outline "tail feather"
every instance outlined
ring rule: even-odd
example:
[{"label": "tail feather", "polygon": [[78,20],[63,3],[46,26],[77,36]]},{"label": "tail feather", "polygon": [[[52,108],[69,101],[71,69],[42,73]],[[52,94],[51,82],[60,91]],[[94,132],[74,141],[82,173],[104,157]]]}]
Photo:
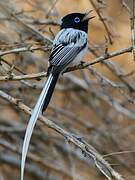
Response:
[{"label": "tail feather", "polygon": [[51,73],[48,78],[42,91],[39,97],[35,107],[33,111],[32,115],[28,123],[23,144],[22,152],[21,167],[21,180],[23,180],[24,172],[25,163],[28,149],[29,145],[33,130],[37,120],[40,113],[44,111],[47,107],[51,98],[52,94],[56,84],[59,74],[56,74],[54,75]]},{"label": "tail feather", "polygon": [[45,99],[42,107],[42,113],[45,111],[49,103],[51,98],[56,84],[59,74],[55,74],[52,79],[50,86],[48,87],[48,91]]}]

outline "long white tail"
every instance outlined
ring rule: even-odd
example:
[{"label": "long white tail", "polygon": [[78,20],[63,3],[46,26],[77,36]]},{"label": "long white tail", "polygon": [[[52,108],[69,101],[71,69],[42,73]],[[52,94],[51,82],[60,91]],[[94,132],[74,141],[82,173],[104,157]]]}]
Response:
[{"label": "long white tail", "polygon": [[23,144],[22,152],[21,167],[21,180],[23,180],[24,174],[25,163],[28,150],[29,145],[33,130],[39,115],[40,113],[41,115],[42,111],[46,109],[48,105],[52,95],[54,89],[57,81],[58,77],[59,74],[55,75],[55,76],[52,74],[50,74],[41,93],[39,97],[37,102],[30,119],[28,123]]}]

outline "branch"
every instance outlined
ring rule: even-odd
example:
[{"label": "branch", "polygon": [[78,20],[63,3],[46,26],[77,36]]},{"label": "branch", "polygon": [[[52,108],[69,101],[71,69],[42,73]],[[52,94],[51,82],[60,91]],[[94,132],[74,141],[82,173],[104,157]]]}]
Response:
[{"label": "branch", "polygon": [[[74,71],[79,69],[83,69],[88,67],[89,66],[96,64],[109,59],[113,57],[121,55],[132,51],[132,47],[130,46],[131,47],[121,49],[110,53],[105,54],[101,56],[90,62],[86,62],[82,64],[77,65],[77,66],[67,68],[63,73]],[[6,81],[10,80],[14,81],[26,79],[32,79],[37,78],[46,77],[46,72],[41,72],[41,73],[25,75],[21,75],[17,76],[14,75],[0,76],[0,81]],[[30,49],[24,48],[19,48],[21,49],[17,48],[19,49],[15,49],[3,52],[3,54],[13,53],[17,52],[16,53],[20,51],[22,52],[23,51],[27,51]],[[1,61],[3,61],[2,58]]]},{"label": "branch", "polygon": [[4,51],[0,51],[0,57],[6,55],[14,53],[27,52],[28,51],[32,52],[36,50],[40,50],[47,51],[51,49],[52,48],[44,46],[36,47],[32,46],[34,45],[28,45],[30,46],[23,47],[15,48],[8,50]]},{"label": "branch", "polygon": [[[43,116],[39,116],[39,118],[38,118],[43,124],[52,129],[60,134],[68,140],[68,142],[72,142],[75,145],[80,149],[81,149],[84,154],[85,152],[85,154],[89,159],[93,159],[94,162],[96,167],[101,171],[101,173],[105,175],[107,179],[111,180],[111,179],[115,178],[117,180],[123,180],[123,177],[115,171],[113,169],[109,164],[108,162],[104,160],[102,156],[91,146],[84,141],[83,141],[79,138],[78,138],[74,135],[73,135],[67,131],[63,129],[56,124],[50,120],[46,118]],[[2,91],[0,91],[0,96],[4,99],[8,101],[12,104],[16,105],[19,109],[25,112],[25,113],[30,115],[32,110],[27,106],[21,102],[9,95]]]},{"label": "branch", "polygon": [[81,64],[78,66],[73,67],[71,68],[67,68],[65,72],[63,73],[67,72],[72,71],[79,69],[83,69],[88,67],[89,66],[102,62],[111,58],[117,56],[127,53],[131,52],[132,50],[132,46],[129,46],[131,47],[121,49],[110,53],[105,54],[101,56],[90,62],[86,62],[82,64]]},{"label": "branch", "polygon": [[8,80],[12,81],[24,80],[28,79],[26,80],[33,79],[38,79],[42,77],[46,77],[47,73],[45,72],[39,72],[41,73],[31,74],[23,75],[19,75],[17,76],[13,74],[13,75],[0,76],[0,81],[10,81]]},{"label": "branch", "polygon": [[3,9],[3,10],[7,13],[9,17],[14,19],[20,24],[26,28],[27,30],[28,31],[35,35],[36,35],[36,38],[37,36],[39,40],[45,44],[50,45],[52,44],[52,40],[51,39],[47,37],[43,34],[34,28],[28,25],[16,16],[16,13],[12,13],[12,11],[6,7],[3,3],[4,2],[0,2],[1,9],[2,7]]}]

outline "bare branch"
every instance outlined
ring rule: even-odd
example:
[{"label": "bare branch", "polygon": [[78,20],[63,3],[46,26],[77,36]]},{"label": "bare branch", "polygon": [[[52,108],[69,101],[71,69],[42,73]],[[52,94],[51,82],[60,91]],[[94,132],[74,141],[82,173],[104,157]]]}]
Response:
[{"label": "bare branch", "polygon": [[4,76],[0,76],[0,81],[13,81],[24,80],[28,79],[26,80],[33,79],[38,79],[44,77],[46,77],[47,73],[46,72],[42,72],[40,73],[35,74],[23,75],[17,75],[19,76],[14,75],[10,76],[11,75]]},{"label": "bare branch", "polygon": [[[79,148],[86,154],[88,158],[92,158],[93,159],[96,166],[108,179],[110,179],[114,178],[118,180],[122,180],[123,179],[121,175],[120,175],[115,171],[111,167],[95,149],[94,151],[94,148],[88,144],[86,142],[79,139],[74,135],[66,131],[60,127],[50,120],[44,117],[45,116],[40,116],[39,119],[43,124],[54,130],[66,138],[68,141],[73,143],[74,144]],[[0,91],[0,96],[4,99],[15,105],[21,110],[30,115],[31,113],[31,109],[27,106],[21,102],[20,102],[16,99],[2,91]]]},{"label": "bare branch", "polygon": [[108,53],[96,58],[97,59],[90,61],[92,62],[86,62],[82,64],[81,64],[78,66],[71,68],[66,69],[66,72],[71,71],[73,71],[77,69],[83,69],[89,66],[96,64],[100,62],[102,62],[111,58],[117,56],[127,53],[131,52],[132,51],[132,47],[130,46],[131,47],[121,49],[110,53]]}]

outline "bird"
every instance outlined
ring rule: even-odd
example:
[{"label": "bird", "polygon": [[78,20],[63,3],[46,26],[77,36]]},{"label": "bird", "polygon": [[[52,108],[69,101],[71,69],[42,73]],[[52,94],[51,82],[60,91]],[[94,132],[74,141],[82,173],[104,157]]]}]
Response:
[{"label": "bird", "polygon": [[79,65],[82,61],[85,54],[87,50],[88,44],[88,23],[90,19],[94,18],[94,16],[90,17],[91,11],[91,9],[89,12],[83,13],[79,13],[77,12],[68,14],[64,16],[61,20],[60,30],[56,36],[55,37],[53,43],[53,47],[49,57],[49,64],[47,72],[47,79],[44,86],[42,91],[32,112],[32,114],[29,121],[27,126],[23,143],[22,151],[21,166],[21,180],[23,180],[24,176],[24,171],[26,158],[30,141],[34,127],[39,116],[41,114],[45,111],[49,103],[51,98],[57,81],[59,76],[67,67],[71,67],[75,65]]}]

